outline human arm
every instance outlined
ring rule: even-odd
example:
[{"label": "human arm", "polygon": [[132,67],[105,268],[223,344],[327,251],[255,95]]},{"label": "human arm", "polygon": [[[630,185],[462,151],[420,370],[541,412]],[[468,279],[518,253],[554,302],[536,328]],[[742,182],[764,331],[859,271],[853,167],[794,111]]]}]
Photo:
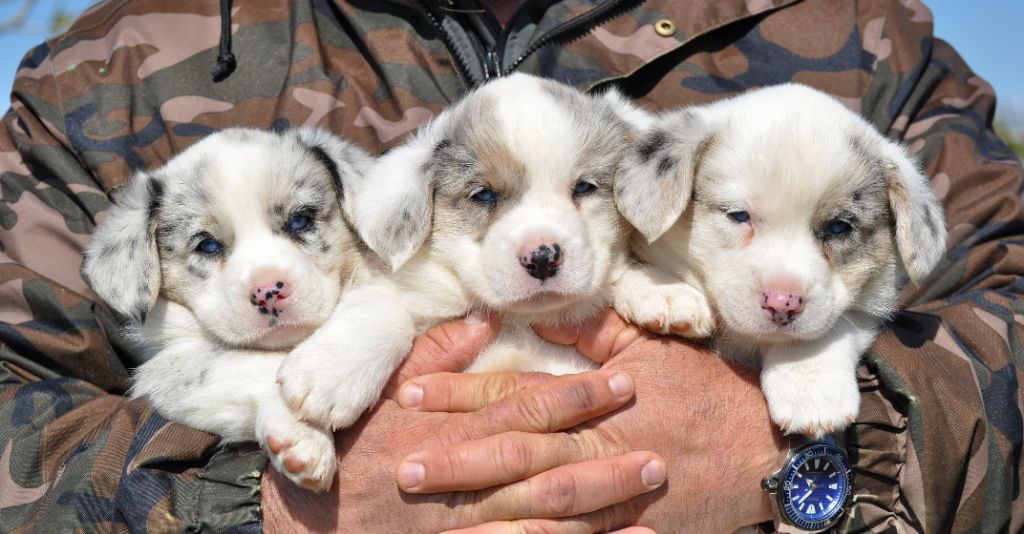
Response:
[{"label": "human arm", "polygon": [[[129,400],[122,396],[128,384],[127,368],[141,362],[113,318],[99,304],[78,273],[82,248],[87,242],[97,216],[110,205],[104,186],[82,162],[65,133],[66,121],[54,82],[54,66],[44,44],[27,56],[16,80],[10,109],[0,121],[0,201],[3,295],[0,305],[0,454],[5,489],[0,492],[0,529],[88,530],[118,525],[141,529],[154,517],[164,528],[181,529],[200,524],[227,525],[257,522],[256,504],[239,483],[252,470],[262,467],[263,458],[231,449],[213,453],[218,438],[165,420],[144,400]],[[194,501],[202,491],[219,496],[205,504]],[[223,506],[223,514],[211,514],[210,506]],[[225,474],[229,465],[235,474]]]}]

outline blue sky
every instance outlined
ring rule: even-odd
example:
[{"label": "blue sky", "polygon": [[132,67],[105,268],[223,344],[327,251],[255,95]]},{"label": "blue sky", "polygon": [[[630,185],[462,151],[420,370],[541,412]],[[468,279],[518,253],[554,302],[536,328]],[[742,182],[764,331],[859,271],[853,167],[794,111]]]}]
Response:
[{"label": "blue sky", "polygon": [[[1024,0],[924,0],[935,15],[935,34],[952,43],[976,72],[993,84],[1000,99],[998,114],[1008,118],[1020,128],[1024,128]],[[77,12],[92,4],[91,0],[39,0],[30,18],[27,29],[0,37],[0,93],[5,95],[0,108],[6,108],[6,94],[11,85],[15,70],[24,52],[45,38],[49,15],[58,7]],[[24,0],[0,0],[0,20],[5,20],[15,12]]]}]

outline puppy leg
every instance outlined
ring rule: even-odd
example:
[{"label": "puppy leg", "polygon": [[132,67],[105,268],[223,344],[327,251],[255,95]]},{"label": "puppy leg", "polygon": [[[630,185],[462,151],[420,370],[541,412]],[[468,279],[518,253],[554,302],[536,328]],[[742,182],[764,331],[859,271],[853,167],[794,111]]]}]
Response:
[{"label": "puppy leg", "polygon": [[318,492],[328,490],[333,482],[337,464],[334,444],[333,433],[327,429],[299,421],[287,406],[277,390],[276,383],[270,381],[275,385],[272,398],[268,398],[259,405],[255,426],[257,440],[277,470],[298,485]]},{"label": "puppy leg", "polygon": [[702,292],[674,275],[647,263],[630,264],[612,285],[613,307],[626,320],[663,335],[671,333],[694,338],[708,337],[715,329],[715,319],[708,300]]},{"label": "puppy leg", "polygon": [[174,303],[159,301],[139,334],[153,345],[155,354],[136,370],[132,392],[133,397],[144,396],[167,418],[223,437],[225,442],[258,441],[277,469],[299,485],[318,491],[329,489],[336,467],[333,436],[329,431],[298,421],[285,405],[276,382],[277,371],[285,357],[283,352],[228,350],[206,337],[189,310]]},{"label": "puppy leg", "polygon": [[348,427],[377,402],[385,384],[411,348],[416,331],[414,321],[394,290],[379,286],[365,286],[350,290],[342,298],[332,317],[309,338],[294,349],[285,360],[278,374],[282,393],[287,403],[302,420],[333,429]]},{"label": "puppy leg", "polygon": [[798,433],[818,438],[826,434],[842,430],[855,419],[859,411],[860,394],[856,379],[856,367],[861,355],[874,340],[877,327],[873,319],[848,314],[843,316],[830,332],[816,340],[773,346],[763,352],[761,379],[761,386],[767,400],[771,417],[785,433]]}]

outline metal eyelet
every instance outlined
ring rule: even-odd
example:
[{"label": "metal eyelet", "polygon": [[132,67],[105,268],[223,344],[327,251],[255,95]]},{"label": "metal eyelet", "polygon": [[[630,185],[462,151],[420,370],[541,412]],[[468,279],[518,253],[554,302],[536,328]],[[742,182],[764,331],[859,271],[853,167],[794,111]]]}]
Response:
[{"label": "metal eyelet", "polygon": [[660,19],[654,23],[654,27],[657,34],[663,37],[671,37],[676,33],[677,29],[676,25],[671,19]]}]

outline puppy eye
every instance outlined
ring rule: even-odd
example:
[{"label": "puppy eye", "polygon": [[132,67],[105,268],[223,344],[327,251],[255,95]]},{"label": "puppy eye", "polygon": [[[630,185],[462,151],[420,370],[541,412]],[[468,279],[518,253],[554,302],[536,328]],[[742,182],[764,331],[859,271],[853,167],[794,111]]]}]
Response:
[{"label": "puppy eye", "polygon": [[575,197],[585,196],[594,192],[598,189],[597,185],[589,181],[585,180],[582,180],[576,183],[572,191],[572,196]]},{"label": "puppy eye", "polygon": [[497,201],[497,193],[489,187],[482,187],[473,191],[470,196],[472,200],[483,203],[493,203]]},{"label": "puppy eye", "polygon": [[298,233],[307,228],[311,224],[312,220],[310,216],[305,214],[293,214],[285,224],[285,230],[293,234]]},{"label": "puppy eye", "polygon": [[750,214],[746,211],[733,211],[726,214],[728,218],[737,223],[746,223],[750,221]]},{"label": "puppy eye", "polygon": [[839,219],[834,219],[827,224],[825,228],[829,236],[836,237],[844,235],[852,230],[852,226],[848,223]]},{"label": "puppy eye", "polygon": [[217,240],[211,237],[208,237],[199,242],[196,248],[198,252],[209,255],[217,254],[223,251],[223,244]]}]

